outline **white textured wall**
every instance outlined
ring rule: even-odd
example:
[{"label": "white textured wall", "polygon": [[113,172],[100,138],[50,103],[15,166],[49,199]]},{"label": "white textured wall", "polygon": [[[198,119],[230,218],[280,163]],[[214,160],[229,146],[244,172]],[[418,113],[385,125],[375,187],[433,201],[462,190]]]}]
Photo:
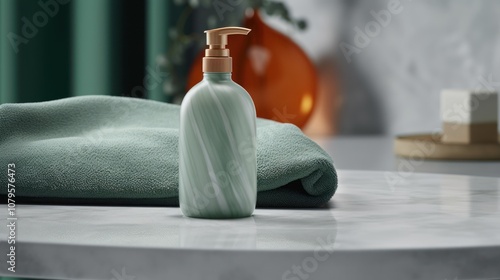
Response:
[{"label": "white textured wall", "polygon": [[393,134],[431,131],[440,128],[439,109],[439,93],[442,88],[470,88],[485,87],[484,80],[493,82],[489,85],[500,91],[500,1],[490,0],[477,1],[465,0],[446,0],[436,1],[400,0],[400,13],[392,14],[389,24],[370,40],[369,44],[351,56],[351,63],[347,62],[339,47],[341,42],[354,45],[355,27],[364,29],[367,23],[374,20],[371,11],[377,12],[388,7],[389,0],[328,1],[324,0],[307,1],[296,0],[287,2],[294,16],[306,16],[310,24],[309,29],[304,33],[288,32],[316,61],[327,54],[337,57],[345,79],[344,102],[340,123],[341,133],[386,133]]}]

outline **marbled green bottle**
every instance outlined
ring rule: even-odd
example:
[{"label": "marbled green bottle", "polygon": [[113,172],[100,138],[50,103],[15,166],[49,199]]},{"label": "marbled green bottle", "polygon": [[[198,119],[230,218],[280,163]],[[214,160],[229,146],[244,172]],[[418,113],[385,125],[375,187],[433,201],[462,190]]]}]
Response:
[{"label": "marbled green bottle", "polygon": [[227,43],[227,35],[234,34],[246,34],[251,30],[237,27],[227,27],[207,31],[207,43],[210,47],[206,52],[203,62],[204,79],[187,93],[181,106],[179,150],[179,200],[181,209],[184,215],[189,217],[218,219],[223,218],[237,218],[250,216],[255,208],[257,192],[256,133],[256,116],[254,104],[249,94],[231,79],[231,60],[228,50],[224,48]]}]

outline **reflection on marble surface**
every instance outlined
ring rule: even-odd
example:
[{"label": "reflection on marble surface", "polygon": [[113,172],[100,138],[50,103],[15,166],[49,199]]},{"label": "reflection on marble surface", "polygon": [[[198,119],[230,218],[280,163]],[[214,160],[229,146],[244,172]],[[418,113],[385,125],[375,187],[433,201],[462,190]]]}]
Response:
[{"label": "reflection on marble surface", "polygon": [[[451,175],[421,174],[405,174],[404,179],[392,186],[387,178],[387,173],[375,172],[341,171],[339,175],[339,189],[327,208],[315,209],[257,209],[252,217],[238,220],[208,220],[184,218],[178,208],[53,206],[18,205],[18,236],[20,267],[17,275],[82,279],[111,279],[113,270],[118,271],[125,267],[138,279],[305,279],[294,274],[293,267],[306,268],[309,279],[323,279],[338,275],[340,279],[449,279],[500,278],[500,178],[474,177]],[[5,228],[1,228],[0,251],[7,251]],[[0,211],[0,218],[5,220],[7,211]],[[0,276],[7,273],[4,265],[0,270]],[[1,253],[0,262],[5,263],[5,254]]]},{"label": "reflection on marble surface", "polygon": [[255,222],[253,217],[247,218],[235,221],[235,225],[230,224],[230,220],[218,220],[214,221],[208,220],[203,220],[185,219],[180,226],[179,234],[180,238],[180,247],[185,248],[216,248],[247,249],[251,250],[256,248],[257,241],[256,238],[256,229]]},{"label": "reflection on marble surface", "polygon": [[485,179],[480,177],[443,177],[440,186],[440,201],[442,212],[443,213],[463,218],[479,217],[493,215],[499,212],[500,197],[499,194],[500,187],[496,188],[489,188],[487,183],[484,182]]},{"label": "reflection on marble surface", "polygon": [[[150,208],[63,206],[22,206],[18,209],[22,230],[19,242],[30,242],[48,244],[65,244],[162,248],[202,248],[225,249],[292,250],[313,250],[317,244],[316,239],[336,235],[336,222],[330,211],[322,209],[298,210],[257,210],[252,217],[241,219],[215,220],[189,218],[182,216],[179,208]],[[6,237],[1,236],[3,242]]]},{"label": "reflection on marble surface", "polygon": [[291,210],[268,210],[272,213],[256,213],[253,217],[237,220],[208,220],[181,218],[183,220],[179,226],[180,248],[209,248],[250,250],[254,249],[265,250],[314,250],[318,245],[317,238],[334,240],[336,233],[336,223],[329,211],[320,211],[310,210],[308,214],[304,215],[304,210],[299,211]]}]

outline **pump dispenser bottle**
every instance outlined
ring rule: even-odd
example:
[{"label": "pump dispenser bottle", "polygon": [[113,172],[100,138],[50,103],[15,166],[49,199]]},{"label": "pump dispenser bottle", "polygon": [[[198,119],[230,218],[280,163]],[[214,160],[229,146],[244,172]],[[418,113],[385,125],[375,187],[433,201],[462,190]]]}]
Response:
[{"label": "pump dispenser bottle", "polygon": [[184,215],[189,217],[218,219],[225,218],[238,218],[251,216],[255,208],[257,191],[256,136],[256,112],[252,99],[245,89],[231,80],[232,61],[227,44],[227,36],[235,34],[247,35],[251,30],[239,27],[226,27],[205,31],[209,48],[205,50],[205,56],[203,60],[203,80],[189,90],[181,105],[179,151],[179,200],[181,209]]}]

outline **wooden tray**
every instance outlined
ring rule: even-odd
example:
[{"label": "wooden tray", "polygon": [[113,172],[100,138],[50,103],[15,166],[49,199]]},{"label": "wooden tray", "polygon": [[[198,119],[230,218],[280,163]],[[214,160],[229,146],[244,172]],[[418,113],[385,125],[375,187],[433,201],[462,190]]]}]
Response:
[{"label": "wooden tray", "polygon": [[395,140],[395,144],[394,148],[396,155],[403,157],[415,159],[469,160],[500,160],[500,134],[499,137],[499,143],[494,143],[482,144],[478,143],[470,144],[451,144],[441,142],[441,135],[424,134],[418,135],[398,136]]}]

